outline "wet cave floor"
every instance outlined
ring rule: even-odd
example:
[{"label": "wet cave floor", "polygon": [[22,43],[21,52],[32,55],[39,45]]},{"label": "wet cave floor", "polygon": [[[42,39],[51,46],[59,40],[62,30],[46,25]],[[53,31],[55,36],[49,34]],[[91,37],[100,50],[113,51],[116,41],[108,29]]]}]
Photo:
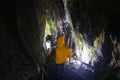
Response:
[{"label": "wet cave floor", "polygon": [[94,74],[93,75],[92,71],[84,69],[85,68],[80,68],[80,65],[79,64],[71,63],[67,64],[69,63],[66,63],[65,66],[64,76],[61,77],[57,75],[58,73],[57,71],[56,73],[56,68],[55,64],[51,64],[47,66],[47,71],[48,71],[47,75],[47,79],[45,80],[94,80],[94,76],[93,78]]}]

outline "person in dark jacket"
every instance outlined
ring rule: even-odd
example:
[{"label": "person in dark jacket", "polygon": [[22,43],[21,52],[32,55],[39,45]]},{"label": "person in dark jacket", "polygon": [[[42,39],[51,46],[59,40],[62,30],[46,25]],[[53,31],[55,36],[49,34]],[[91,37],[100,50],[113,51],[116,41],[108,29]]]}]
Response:
[{"label": "person in dark jacket", "polygon": [[65,44],[69,46],[71,49],[72,47],[72,29],[69,23],[67,22],[66,22],[62,25],[64,26],[63,30],[65,35]]}]

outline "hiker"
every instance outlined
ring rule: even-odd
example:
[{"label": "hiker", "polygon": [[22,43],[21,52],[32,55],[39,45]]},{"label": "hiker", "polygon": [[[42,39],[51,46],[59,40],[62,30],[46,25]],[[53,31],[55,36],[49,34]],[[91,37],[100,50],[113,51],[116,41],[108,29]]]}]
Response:
[{"label": "hiker", "polygon": [[72,37],[72,29],[69,23],[67,22],[66,22],[62,25],[64,26],[63,30],[65,35],[65,44],[71,48],[72,48],[72,39],[71,41]]},{"label": "hiker", "polygon": [[57,45],[55,49],[55,61],[57,69],[58,72],[60,76],[63,76],[64,72],[64,69],[65,63],[67,59],[72,57],[72,53],[70,49],[70,47],[69,49],[66,45],[65,47],[64,40],[64,36],[58,36],[57,41]]},{"label": "hiker", "polygon": [[57,29],[58,31],[57,36],[64,35],[63,28],[63,23],[61,18],[60,15],[57,19]]}]

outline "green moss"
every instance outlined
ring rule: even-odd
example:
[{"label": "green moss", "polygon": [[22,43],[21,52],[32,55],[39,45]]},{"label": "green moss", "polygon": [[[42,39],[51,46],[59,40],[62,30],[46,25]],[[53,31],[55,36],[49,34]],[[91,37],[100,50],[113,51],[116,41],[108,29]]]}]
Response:
[{"label": "green moss", "polygon": [[51,35],[53,30],[54,30],[54,23],[52,19],[46,19],[46,23],[45,30],[45,36],[50,35]]}]

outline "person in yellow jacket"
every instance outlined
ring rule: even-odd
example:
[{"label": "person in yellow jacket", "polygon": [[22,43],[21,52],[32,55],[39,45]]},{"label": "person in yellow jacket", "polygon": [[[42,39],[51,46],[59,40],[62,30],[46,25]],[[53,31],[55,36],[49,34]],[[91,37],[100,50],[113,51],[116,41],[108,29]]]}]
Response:
[{"label": "person in yellow jacket", "polygon": [[64,44],[65,40],[64,42],[64,36],[59,36],[57,39],[57,45],[55,49],[55,62],[57,67],[58,73],[62,76],[64,72],[64,66],[67,59],[67,58],[71,58],[72,56],[72,55],[71,51],[69,47],[65,46],[65,42]]}]

